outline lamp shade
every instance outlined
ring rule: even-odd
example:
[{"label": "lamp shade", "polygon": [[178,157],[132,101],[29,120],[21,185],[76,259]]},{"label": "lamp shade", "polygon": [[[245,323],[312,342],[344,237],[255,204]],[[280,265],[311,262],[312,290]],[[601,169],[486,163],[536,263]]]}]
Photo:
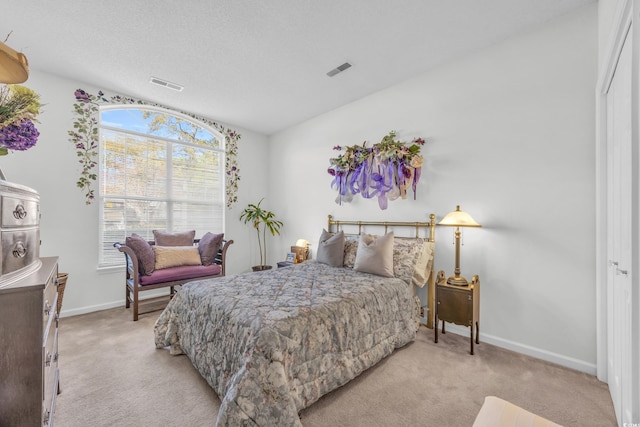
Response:
[{"label": "lamp shade", "polygon": [[295,244],[295,246],[307,248],[310,244],[310,242],[304,239],[298,239]]},{"label": "lamp shade", "polygon": [[29,71],[27,59],[25,55],[16,51],[8,46],[4,43],[0,41],[0,83],[13,84],[22,83],[28,79]]},{"label": "lamp shade", "polygon": [[440,225],[446,226],[465,227],[481,227],[481,225],[474,220],[469,214],[465,212],[460,210],[460,206],[458,205],[455,210],[445,215],[445,217],[437,224]]}]

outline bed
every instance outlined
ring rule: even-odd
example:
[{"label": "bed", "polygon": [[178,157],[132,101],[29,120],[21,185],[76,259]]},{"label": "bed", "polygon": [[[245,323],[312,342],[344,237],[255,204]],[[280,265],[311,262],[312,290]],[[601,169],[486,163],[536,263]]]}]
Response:
[{"label": "bed", "polygon": [[[420,324],[420,304],[414,288],[428,283],[428,320],[433,312],[433,257],[435,216],[431,214],[429,222],[386,222],[336,221],[331,216],[318,244],[318,259],[275,270],[238,274],[212,280],[195,281],[182,286],[154,324],[156,348],[168,348],[171,354],[185,354],[222,400],[216,426],[256,425],[261,426],[302,426],[297,414],[327,393],[343,385],[399,348],[413,341]],[[389,277],[363,272],[363,255],[370,245],[388,245],[389,234],[393,243],[393,275]],[[342,234],[345,242],[340,256],[343,267],[324,262],[327,242],[336,242]],[[404,239],[395,237],[399,228],[415,229],[414,237]],[[385,233],[376,236],[362,230],[367,227],[382,227]],[[348,237],[344,227],[354,227],[358,232]]]}]

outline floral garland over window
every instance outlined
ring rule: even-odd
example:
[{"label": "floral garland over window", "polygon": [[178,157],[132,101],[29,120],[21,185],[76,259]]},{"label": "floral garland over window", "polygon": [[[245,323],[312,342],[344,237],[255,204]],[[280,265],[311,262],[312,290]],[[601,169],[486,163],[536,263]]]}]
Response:
[{"label": "floral garland over window", "polygon": [[[82,172],[76,184],[85,194],[87,205],[91,204],[95,197],[92,187],[93,182],[97,180],[97,174],[94,170],[97,165],[99,142],[98,117],[100,104],[132,104],[153,106],[171,110],[161,105],[118,95],[107,98],[101,90],[96,96],[78,88],[74,94],[77,102],[73,104],[77,117],[73,123],[74,130],[68,131],[70,141],[74,144],[79,161],[82,166]],[[241,178],[237,160],[238,140],[242,138],[240,134],[217,123],[190,113],[179,112],[193,118],[214,128],[225,136],[226,202],[227,207],[233,206],[237,201],[238,182]]]},{"label": "floral garland over window", "polygon": [[[328,173],[334,177],[331,187],[339,192],[335,203],[351,202],[353,195],[359,194],[363,197],[369,199],[377,196],[380,209],[387,209],[389,200],[394,200],[400,197],[405,200],[408,187],[413,190],[415,201],[416,195],[416,187],[420,178],[423,158],[419,151],[425,143],[424,139],[416,137],[408,147],[404,142],[396,140],[396,131],[391,131],[378,143],[366,148],[366,141],[361,145],[347,146],[344,153],[335,158],[331,158]],[[333,150],[342,151],[342,146],[335,146]]]}]

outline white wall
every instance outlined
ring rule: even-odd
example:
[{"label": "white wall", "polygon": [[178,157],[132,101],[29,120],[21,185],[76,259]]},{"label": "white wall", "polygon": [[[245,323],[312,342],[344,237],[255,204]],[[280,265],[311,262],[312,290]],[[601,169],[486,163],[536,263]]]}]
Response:
[{"label": "white wall", "polygon": [[[36,147],[24,152],[15,152],[0,158],[0,165],[9,181],[28,186],[38,191],[41,198],[41,256],[59,256],[60,271],[69,272],[69,277],[65,290],[62,311],[63,316],[124,305],[124,270],[97,272],[98,228],[98,204],[86,206],[84,197],[75,184],[80,172],[74,146],[69,140],[67,132],[72,129],[74,92],[78,87],[96,94],[98,89],[109,91],[105,87],[96,88],[86,84],[65,79],[34,69],[25,85],[40,93],[44,113],[40,115],[37,127],[41,134]],[[242,207],[267,193],[267,185],[264,179],[268,172],[268,164],[263,160],[267,155],[267,137],[224,123],[242,134],[239,144],[239,164],[241,178],[238,204],[226,213],[226,237],[235,240],[228,253],[228,266],[230,274],[250,269],[251,259],[258,260],[257,251],[252,243],[252,229],[238,221]]]},{"label": "white wall", "polygon": [[[594,253],[594,96],[598,49],[597,30],[597,8],[596,4],[553,22],[538,31],[514,38],[318,117],[269,138],[234,126],[243,136],[238,146],[241,172],[239,203],[227,213],[226,235],[236,241],[229,253],[229,273],[246,271],[259,260],[253,230],[237,220],[243,207],[266,196],[265,204],[285,222],[282,237],[269,239],[271,264],[281,259],[298,237],[313,241],[312,252],[329,213],[340,219],[426,220],[429,213],[436,213],[439,218],[459,204],[484,225],[482,229],[465,230],[461,264],[464,276],[481,275],[481,339],[595,374]],[[93,92],[110,89],[71,81],[41,71],[33,64],[32,75],[25,84],[41,94],[45,112],[39,117],[41,137],[35,149],[0,157],[0,166],[10,180],[39,190],[42,208],[41,256],[59,255],[61,270],[70,274],[64,298],[63,316],[122,305],[124,301],[123,272],[97,272],[97,205],[85,206],[84,197],[75,185],[79,170],[75,152],[66,132],[72,128],[74,92],[79,87]],[[393,128],[405,139],[421,136],[429,140],[423,149],[426,159],[416,201],[393,201],[387,211],[380,211],[375,200],[355,200],[352,205],[336,206],[327,169],[334,145],[352,145],[367,140],[373,144]],[[452,229],[438,229],[436,269],[453,270]],[[393,66],[392,58],[381,58],[381,66]]]},{"label": "white wall", "polygon": [[[425,220],[432,211],[440,219],[458,204],[484,226],[480,229],[465,230],[461,258],[463,276],[481,275],[481,340],[557,362],[592,374],[596,372],[594,249],[594,93],[598,52],[596,3],[553,22],[534,32],[514,38],[295,126],[270,137],[270,201],[285,223],[282,237],[273,241],[280,260],[296,238],[306,238],[316,244],[328,213],[339,219],[398,220]],[[405,141],[421,135],[428,140],[423,150],[426,159],[416,200],[392,201],[388,210],[380,211],[375,200],[356,199],[351,205],[336,206],[327,169],[334,145],[354,145],[366,140],[373,144],[394,128]],[[436,269],[452,273],[454,257],[451,228],[437,229]],[[380,66],[393,66],[393,58],[381,58]],[[347,72],[358,73],[357,66]]]}]

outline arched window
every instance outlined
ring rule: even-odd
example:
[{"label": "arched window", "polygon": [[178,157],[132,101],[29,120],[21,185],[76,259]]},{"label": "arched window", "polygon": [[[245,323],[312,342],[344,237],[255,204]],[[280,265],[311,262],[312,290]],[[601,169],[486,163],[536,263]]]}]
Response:
[{"label": "arched window", "polygon": [[215,129],[186,115],[152,106],[126,105],[102,105],[99,114],[99,170],[100,242],[99,267],[122,266],[122,255],[112,247],[114,242],[124,242],[126,236],[136,233],[148,240],[153,240],[153,229],[176,232],[196,229],[196,237],[200,237],[208,231],[219,233],[224,231],[225,193],[225,137]]}]

